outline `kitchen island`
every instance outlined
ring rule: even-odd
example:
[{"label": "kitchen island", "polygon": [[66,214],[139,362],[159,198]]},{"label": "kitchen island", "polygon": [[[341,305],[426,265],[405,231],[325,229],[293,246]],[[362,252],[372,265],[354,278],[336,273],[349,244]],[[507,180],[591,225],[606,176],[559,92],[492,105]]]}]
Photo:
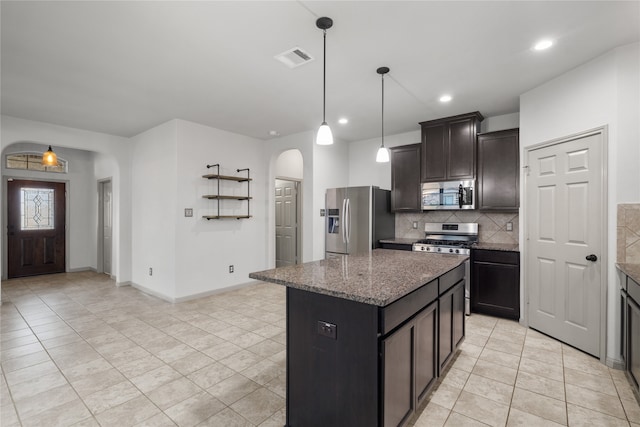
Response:
[{"label": "kitchen island", "polygon": [[398,426],[406,424],[453,356],[464,337],[464,263],[466,256],[418,253],[379,249],[363,255],[352,255],[252,273],[251,278],[287,286],[287,427],[340,426]]}]

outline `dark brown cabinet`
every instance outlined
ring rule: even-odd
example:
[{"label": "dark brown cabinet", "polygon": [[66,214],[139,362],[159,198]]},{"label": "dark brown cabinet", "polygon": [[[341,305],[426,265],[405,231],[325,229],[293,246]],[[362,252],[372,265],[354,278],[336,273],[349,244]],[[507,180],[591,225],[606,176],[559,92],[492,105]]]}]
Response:
[{"label": "dark brown cabinet", "polygon": [[454,354],[464,337],[464,281],[462,280],[439,297],[439,373],[442,373]]},{"label": "dark brown cabinet", "polygon": [[477,150],[477,179],[478,209],[486,211],[517,211],[519,207],[519,129],[506,130],[482,134],[478,135]]},{"label": "dark brown cabinet", "polygon": [[436,325],[437,303],[433,303],[417,315],[414,320],[405,325],[385,339],[383,343],[384,377],[384,406],[383,426],[401,426],[410,418],[421,401],[429,392],[437,377],[436,350],[437,336]]},{"label": "dark brown cabinet", "polygon": [[394,147],[390,148],[391,154],[391,212],[417,212],[421,210],[421,189],[420,185],[421,173],[421,143]]},{"label": "dark brown cabinet", "polygon": [[640,284],[627,276],[626,279],[626,287],[623,288],[622,293],[624,305],[622,330],[623,334],[623,354],[626,372],[632,386],[640,396]]},{"label": "dark brown cabinet", "polygon": [[431,182],[466,179],[474,179],[476,174],[476,138],[483,116],[478,112],[466,114],[429,121],[421,122],[422,134],[421,182]]},{"label": "dark brown cabinet", "polygon": [[520,291],[519,279],[520,275],[519,262],[519,253],[515,252],[473,249],[471,256],[471,262],[472,274],[470,288],[471,296],[471,311],[485,314],[514,319],[520,319]]}]

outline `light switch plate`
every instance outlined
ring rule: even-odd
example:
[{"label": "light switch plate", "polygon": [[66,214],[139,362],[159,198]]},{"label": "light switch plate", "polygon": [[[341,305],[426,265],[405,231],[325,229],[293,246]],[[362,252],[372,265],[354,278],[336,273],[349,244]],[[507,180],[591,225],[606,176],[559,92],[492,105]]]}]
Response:
[{"label": "light switch plate", "polygon": [[187,217],[193,217],[193,208],[185,208],[184,211],[184,216]]},{"label": "light switch plate", "polygon": [[325,209],[320,209],[320,216],[323,217],[325,216]]}]

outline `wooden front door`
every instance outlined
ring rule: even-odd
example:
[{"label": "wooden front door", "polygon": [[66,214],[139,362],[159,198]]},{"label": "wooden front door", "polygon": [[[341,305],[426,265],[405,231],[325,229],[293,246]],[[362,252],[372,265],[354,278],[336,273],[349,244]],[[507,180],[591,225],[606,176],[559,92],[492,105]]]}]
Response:
[{"label": "wooden front door", "polygon": [[22,180],[9,180],[8,185],[7,198],[8,214],[7,218],[8,248],[8,278],[65,272],[65,183]]}]

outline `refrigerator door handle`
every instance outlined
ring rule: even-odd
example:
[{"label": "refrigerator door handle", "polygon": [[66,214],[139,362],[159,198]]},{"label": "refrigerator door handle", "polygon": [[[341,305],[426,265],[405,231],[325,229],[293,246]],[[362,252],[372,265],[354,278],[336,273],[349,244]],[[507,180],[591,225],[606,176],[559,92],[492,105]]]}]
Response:
[{"label": "refrigerator door handle", "polygon": [[343,199],[342,209],[342,213],[341,218],[342,216],[341,233],[342,240],[346,245],[346,207],[347,199]]},{"label": "refrigerator door handle", "polygon": [[347,214],[346,219],[347,219],[346,226],[346,241],[348,245],[350,243],[351,225],[351,214],[350,203],[350,199],[346,199],[346,205],[347,209],[346,210]]}]

